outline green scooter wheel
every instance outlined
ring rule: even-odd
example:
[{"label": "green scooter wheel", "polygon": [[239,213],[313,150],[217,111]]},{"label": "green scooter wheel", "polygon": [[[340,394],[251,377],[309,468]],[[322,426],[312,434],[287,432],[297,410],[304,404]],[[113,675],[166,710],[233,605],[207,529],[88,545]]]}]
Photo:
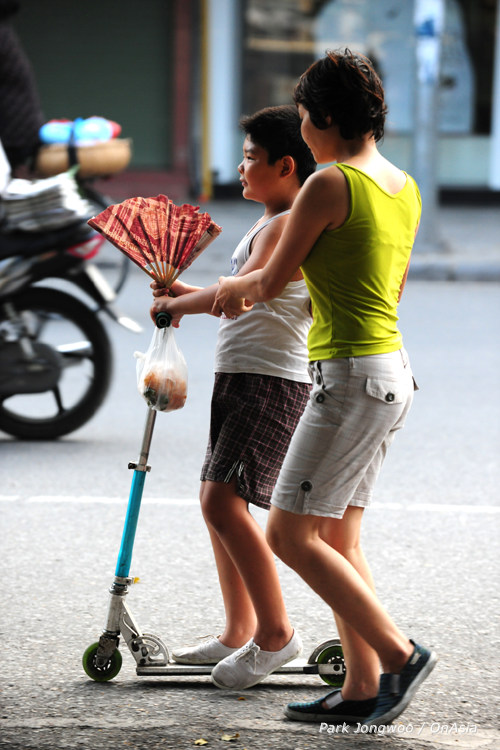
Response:
[{"label": "green scooter wheel", "polygon": [[340,639],[332,639],[325,642],[316,648],[311,655],[308,661],[311,664],[326,664],[331,665],[333,671],[329,673],[320,673],[320,678],[327,684],[336,688],[341,688],[344,682],[346,669]]},{"label": "green scooter wheel", "polygon": [[97,666],[96,661],[96,655],[99,647],[99,643],[94,643],[85,650],[82,659],[82,663],[85,673],[93,680],[99,682],[104,682],[113,679],[120,671],[122,664],[122,655],[117,648],[104,666]]}]

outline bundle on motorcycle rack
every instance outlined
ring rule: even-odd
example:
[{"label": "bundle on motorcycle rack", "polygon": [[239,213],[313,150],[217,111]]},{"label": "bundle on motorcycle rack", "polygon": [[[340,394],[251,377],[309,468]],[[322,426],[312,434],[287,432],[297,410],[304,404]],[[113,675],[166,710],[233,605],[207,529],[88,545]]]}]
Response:
[{"label": "bundle on motorcycle rack", "polygon": [[90,217],[94,212],[94,206],[82,195],[75,177],[77,166],[65,172],[49,178],[36,180],[12,179],[0,195],[3,225],[2,232],[22,231],[27,232],[38,232],[65,227]]}]

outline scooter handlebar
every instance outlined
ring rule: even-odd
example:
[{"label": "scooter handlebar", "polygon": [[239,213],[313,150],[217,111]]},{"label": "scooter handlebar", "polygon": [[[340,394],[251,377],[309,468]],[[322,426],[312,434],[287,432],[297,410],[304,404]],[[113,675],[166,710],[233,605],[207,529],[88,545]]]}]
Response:
[{"label": "scooter handlebar", "polygon": [[161,329],[161,328],[165,328],[170,326],[172,320],[172,316],[167,312],[159,312],[155,317],[155,322],[157,327]]}]

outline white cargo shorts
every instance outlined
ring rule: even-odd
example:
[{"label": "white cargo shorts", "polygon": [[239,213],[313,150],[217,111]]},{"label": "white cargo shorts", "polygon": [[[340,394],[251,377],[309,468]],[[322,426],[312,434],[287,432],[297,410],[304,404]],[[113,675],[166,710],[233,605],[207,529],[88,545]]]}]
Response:
[{"label": "white cargo shorts", "polygon": [[310,372],[313,383],[310,398],[292,439],[270,502],[278,508],[298,514],[342,518],[347,506],[367,507],[370,503],[374,486],[387,451],[397,431],[402,428],[411,405],[416,387],[406,351],[402,349],[391,353],[317,361],[310,364]]}]

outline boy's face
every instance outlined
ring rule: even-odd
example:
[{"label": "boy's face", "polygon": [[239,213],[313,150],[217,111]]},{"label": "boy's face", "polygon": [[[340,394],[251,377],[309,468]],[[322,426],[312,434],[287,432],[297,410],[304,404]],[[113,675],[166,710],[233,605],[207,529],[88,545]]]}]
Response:
[{"label": "boy's face", "polygon": [[251,140],[250,136],[246,136],[243,146],[243,159],[238,168],[240,175],[240,181],[243,187],[243,197],[249,200],[253,200],[257,202],[265,202],[268,196],[273,194],[276,188],[282,168],[281,160],[279,159],[273,164],[268,164],[268,154],[267,150]]}]

